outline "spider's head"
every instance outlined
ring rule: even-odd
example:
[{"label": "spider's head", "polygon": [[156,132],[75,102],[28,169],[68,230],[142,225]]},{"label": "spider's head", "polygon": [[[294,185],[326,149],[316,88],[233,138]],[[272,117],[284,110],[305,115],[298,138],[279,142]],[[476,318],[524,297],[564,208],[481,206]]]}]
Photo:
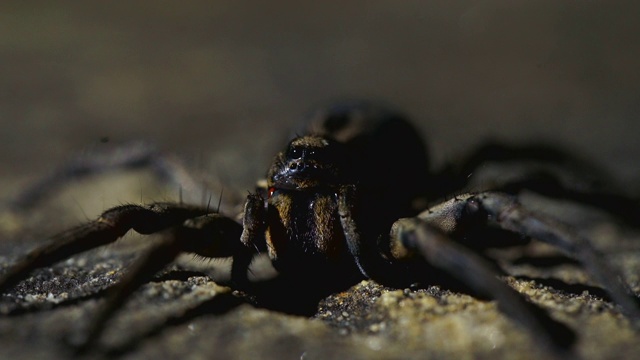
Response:
[{"label": "spider's head", "polygon": [[268,186],[273,189],[292,190],[312,190],[320,188],[331,188],[344,183],[344,173],[347,156],[341,144],[323,137],[310,135],[293,139],[284,150],[277,155],[268,173]]}]

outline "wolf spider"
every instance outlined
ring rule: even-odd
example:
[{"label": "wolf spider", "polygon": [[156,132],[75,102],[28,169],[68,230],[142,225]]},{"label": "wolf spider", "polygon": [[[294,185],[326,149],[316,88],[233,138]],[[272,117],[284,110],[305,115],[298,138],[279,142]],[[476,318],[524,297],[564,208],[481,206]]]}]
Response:
[{"label": "wolf spider", "polygon": [[[173,261],[180,253],[193,253],[206,258],[229,258],[233,260],[228,285],[245,294],[257,305],[298,313],[313,312],[320,299],[367,279],[398,288],[438,284],[465,291],[484,299],[494,299],[502,311],[553,351],[564,351],[571,348],[576,335],[569,327],[552,318],[498,278],[500,272],[481,251],[498,243],[502,246],[519,245],[531,238],[549,244],[582,263],[594,279],[604,286],[613,300],[635,324],[640,320],[638,302],[621,277],[583,237],[561,221],[534,212],[519,202],[518,195],[523,189],[597,206],[623,216],[622,208],[629,209],[630,201],[614,194],[596,193],[588,186],[568,186],[556,176],[536,168],[519,177],[491,184],[492,190],[467,192],[469,175],[486,160],[534,160],[561,165],[569,159],[566,154],[550,148],[532,146],[511,148],[495,145],[484,147],[457,167],[451,166],[436,174],[430,173],[425,145],[410,124],[396,112],[367,103],[340,104],[318,112],[304,127],[307,135],[294,137],[274,159],[264,183],[246,197],[241,223],[206,206],[193,206],[180,203],[155,203],[148,205],[122,205],[107,210],[95,220],[55,236],[49,244],[36,248],[6,269],[0,280],[0,293],[6,292],[30,275],[33,270],[51,265],[80,252],[114,242],[130,230],[143,234],[163,233],[162,240],[134,263],[122,280],[111,289],[84,337],[74,344],[83,351],[98,340],[108,320],[134,291]],[[258,281],[250,278],[249,269],[254,257],[267,253],[277,274],[274,278]],[[447,194],[452,194],[446,201],[433,202]]]}]

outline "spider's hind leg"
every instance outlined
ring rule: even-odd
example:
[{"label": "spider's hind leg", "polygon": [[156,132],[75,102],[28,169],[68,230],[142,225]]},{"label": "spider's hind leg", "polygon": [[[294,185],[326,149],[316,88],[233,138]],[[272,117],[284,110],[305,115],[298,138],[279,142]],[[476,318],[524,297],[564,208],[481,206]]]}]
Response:
[{"label": "spider's hind leg", "polygon": [[438,188],[450,193],[465,189],[472,192],[489,190],[518,195],[524,191],[531,192],[553,199],[562,200],[597,209],[613,216],[615,220],[620,221],[631,227],[638,227],[640,215],[640,200],[636,194],[630,192],[603,168],[590,161],[559,147],[540,144],[532,144],[517,146],[495,142],[491,142],[479,147],[468,156],[457,163],[447,165],[436,179]]},{"label": "spider's hind leg", "polygon": [[62,188],[72,183],[95,175],[124,170],[149,169],[159,180],[194,194],[209,194],[202,179],[196,179],[185,165],[179,158],[163,152],[146,142],[136,141],[113,146],[102,146],[72,157],[45,177],[39,179],[5,203],[1,204],[3,210],[18,214],[26,213],[33,209]]}]

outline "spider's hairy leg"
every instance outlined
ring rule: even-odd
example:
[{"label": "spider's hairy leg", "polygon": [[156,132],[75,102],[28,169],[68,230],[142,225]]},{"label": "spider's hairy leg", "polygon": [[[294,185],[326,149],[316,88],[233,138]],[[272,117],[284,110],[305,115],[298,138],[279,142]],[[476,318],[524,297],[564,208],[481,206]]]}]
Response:
[{"label": "spider's hairy leg", "polygon": [[191,253],[210,258],[223,258],[235,256],[243,251],[243,246],[238,240],[242,231],[241,225],[227,217],[217,214],[210,214],[185,221],[183,225],[177,225],[164,233],[161,241],[137,259],[128,270],[124,277],[112,288],[104,302],[91,322],[88,330],[72,339],[72,344],[79,353],[86,351],[98,340],[110,318],[118,310],[134,291],[144,284],[182,253]]},{"label": "spider's hairy leg", "polygon": [[248,273],[249,266],[253,259],[253,254],[259,253],[265,250],[266,242],[265,237],[267,212],[264,199],[259,193],[248,195],[244,207],[242,233],[240,238],[240,242],[243,246],[236,250],[233,259],[231,278],[235,286],[241,288],[249,286]]},{"label": "spider's hairy leg", "polygon": [[392,267],[390,263],[380,255],[380,251],[374,242],[363,240],[373,234],[362,234],[362,227],[358,226],[359,220],[357,209],[354,205],[356,196],[356,188],[352,185],[348,185],[340,188],[337,194],[338,208],[338,212],[348,248],[362,274],[369,278],[385,283],[388,280],[397,279],[401,274]]},{"label": "spider's hairy leg", "polygon": [[567,225],[528,210],[512,196],[506,194],[493,192],[486,192],[473,197],[469,200],[469,206],[486,213],[491,220],[504,229],[520,233],[537,240],[548,243],[556,247],[567,255],[580,261],[593,278],[601,284],[610,294],[614,302],[621,306],[622,311],[631,319],[635,326],[640,326],[640,303],[626,284],[621,274],[606,261],[605,257],[584,238]]},{"label": "spider's hairy leg", "polygon": [[[425,269],[420,266],[413,268],[412,263],[427,263],[431,268],[445,272],[477,294],[497,300],[498,305],[505,313],[528,329],[553,351],[559,354],[566,352],[575,340],[575,334],[568,327],[551,319],[546,312],[525,300],[514,290],[497,278],[497,274],[487,262],[469,249],[457,244],[441,229],[420,218],[406,218],[397,220],[392,226],[388,237],[381,237],[389,243],[381,244],[364,240],[356,224],[355,215],[348,199],[353,196],[353,188],[342,188],[339,194],[339,211],[346,238],[351,252],[364,274],[371,278],[384,284],[392,284],[402,277],[411,277],[410,282],[420,281],[430,278],[430,274],[416,274],[415,269]],[[442,213],[449,215],[457,209],[445,208]]]},{"label": "spider's hairy leg", "polygon": [[394,223],[390,236],[390,243],[391,255],[399,262],[420,258],[436,269],[445,271],[477,294],[496,300],[498,306],[500,310],[527,329],[553,352],[559,354],[564,354],[569,351],[575,340],[575,333],[565,325],[554,320],[542,309],[527,301],[516,291],[498,279],[496,272],[487,261],[469,249],[456,243],[440,229],[418,218],[403,218]]},{"label": "spider's hairy leg", "polygon": [[95,220],[61,233],[51,238],[47,244],[34,249],[8,268],[0,278],[0,293],[5,292],[27,277],[33,270],[51,265],[78,253],[110,243],[115,241],[132,229],[140,234],[151,234],[170,227],[178,225],[190,218],[206,214],[211,211],[203,208],[167,203],[154,203],[146,206],[134,205],[124,205],[115,207],[106,211]]}]

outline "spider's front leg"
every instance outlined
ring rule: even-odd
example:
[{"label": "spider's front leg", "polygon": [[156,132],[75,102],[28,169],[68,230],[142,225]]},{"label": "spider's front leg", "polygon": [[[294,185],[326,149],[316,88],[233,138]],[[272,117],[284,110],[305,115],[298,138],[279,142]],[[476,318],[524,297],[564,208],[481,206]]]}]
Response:
[{"label": "spider's front leg", "polygon": [[[543,339],[545,334],[554,334],[558,330],[551,319],[536,311],[510,288],[497,280],[494,274],[481,258],[466,248],[452,242],[447,234],[459,233],[465,225],[495,225],[503,229],[550,244],[582,263],[591,276],[601,284],[609,293],[614,301],[637,327],[640,316],[640,311],[637,300],[624,282],[621,276],[587,240],[581,237],[567,225],[533,212],[521,205],[514,196],[497,192],[463,195],[433,207],[412,219],[402,219],[395,223],[391,233],[389,251],[390,257],[397,260],[411,258],[419,255],[432,265],[447,272],[463,282],[476,292],[496,299],[503,311],[529,328]],[[547,342],[553,344],[563,340],[563,336],[547,336]]]},{"label": "spider's front leg", "polygon": [[466,212],[466,201],[461,198],[434,208],[427,212],[432,217],[429,221],[418,217],[400,219],[393,224],[390,234],[379,238],[378,243],[365,240],[356,225],[356,216],[348,198],[353,196],[353,188],[344,188],[339,197],[340,216],[351,251],[365,273],[373,279],[382,283],[396,282],[400,275],[412,282],[425,282],[432,278],[432,274],[418,272],[431,270],[445,273],[478,295],[496,300],[502,311],[528,329],[533,335],[554,352],[560,354],[565,353],[575,340],[575,333],[563,324],[554,320],[543,310],[528,302],[513,289],[498,279],[498,275],[487,261],[469,249],[454,242],[447,233],[453,230]]},{"label": "spider's front leg", "polygon": [[154,203],[147,206],[133,205],[122,205],[107,210],[95,220],[61,233],[51,238],[48,243],[32,250],[8,268],[0,278],[0,293],[6,292],[28,276],[33,270],[51,265],[84,251],[114,242],[131,230],[135,231],[141,234],[151,234],[180,224],[188,219],[212,212],[208,209],[179,204],[163,203]]},{"label": "spider's front leg", "polygon": [[89,325],[89,329],[71,340],[78,352],[86,351],[98,339],[106,323],[132,293],[183,252],[190,252],[206,257],[228,257],[249,252],[239,240],[243,227],[233,220],[218,214],[213,214],[209,209],[178,204],[164,203],[156,203],[148,206],[126,205],[107,210],[96,220],[62,233],[52,238],[49,244],[35,249],[7,269],[0,279],[0,292],[5,292],[27,277],[35,269],[48,266],[81,252],[116,241],[131,229],[143,234],[150,234],[169,229],[158,243],[137,259],[119,282],[109,290],[107,297]]},{"label": "spider's front leg", "polygon": [[575,333],[565,325],[552,319],[544,310],[525,300],[520,294],[498,278],[498,274],[492,266],[483,258],[469,249],[455,242],[445,233],[440,229],[418,218],[404,218],[394,223],[390,236],[390,254],[397,261],[401,262],[422,259],[438,271],[443,271],[472,291],[476,295],[496,300],[499,309],[509,317],[522,325],[536,338],[552,351],[563,355],[569,350],[575,341]]},{"label": "spider's front leg", "polygon": [[242,230],[242,226],[230,218],[217,214],[210,214],[186,220],[181,224],[170,228],[154,246],[143,254],[132,264],[123,277],[114,287],[109,289],[107,297],[93,318],[87,330],[71,339],[72,344],[75,348],[76,352],[81,353],[91,348],[93,344],[97,341],[115,312],[119,310],[132,293],[150,280],[156,274],[173,261],[182,253],[190,253],[209,258],[225,258],[248,253],[243,245],[238,241]]}]

